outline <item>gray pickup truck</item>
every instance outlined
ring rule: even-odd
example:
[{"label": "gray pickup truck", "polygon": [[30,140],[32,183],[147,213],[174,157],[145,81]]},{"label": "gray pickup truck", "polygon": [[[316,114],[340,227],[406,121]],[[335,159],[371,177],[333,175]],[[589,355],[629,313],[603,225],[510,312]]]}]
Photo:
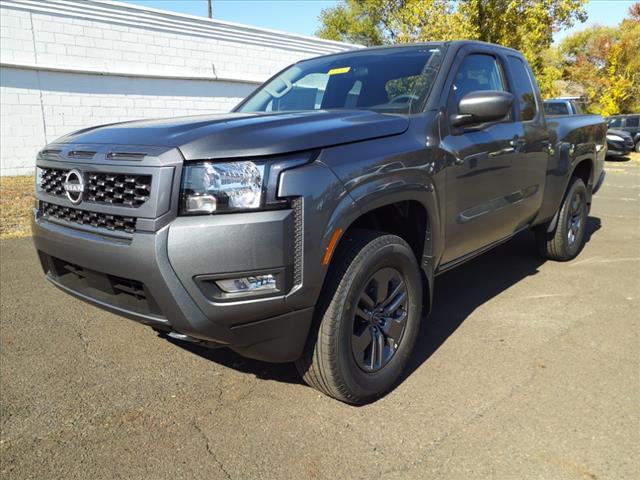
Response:
[{"label": "gray pickup truck", "polygon": [[518,51],[480,42],[456,41],[359,50],[302,61],[273,76],[230,113],[169,119],[133,121],[84,129],[58,139],[40,151],[37,160],[37,200],[32,223],[34,243],[47,278],[60,289],[94,305],[145,324],[169,337],[216,347],[228,347],[245,356],[272,362],[295,362],[305,381],[328,395],[352,404],[367,403],[393,388],[413,350],[421,319],[429,310],[436,276],[530,228],[535,230],[539,252],[545,259],[572,260],[582,248],[591,200],[604,179],[605,123],[598,115],[547,119],[530,69]]}]

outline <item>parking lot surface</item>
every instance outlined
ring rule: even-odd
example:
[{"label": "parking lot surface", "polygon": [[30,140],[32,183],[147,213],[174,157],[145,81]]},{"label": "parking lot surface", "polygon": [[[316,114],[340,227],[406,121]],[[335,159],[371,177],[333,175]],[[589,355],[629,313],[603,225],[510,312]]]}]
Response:
[{"label": "parking lot surface", "polygon": [[228,350],[210,350],[160,339],[150,329],[84,304],[56,290],[43,279],[30,238],[1,242],[1,478],[171,479],[190,478],[227,479],[379,478],[400,479],[638,479],[640,434],[640,164],[632,162],[610,162],[606,184],[593,201],[586,247],[577,259],[568,263],[543,262],[538,258],[529,232],[437,279],[434,310],[424,323],[417,346],[404,380],[389,395],[365,407],[352,407],[323,396],[300,382],[293,365],[272,365],[244,359]]}]

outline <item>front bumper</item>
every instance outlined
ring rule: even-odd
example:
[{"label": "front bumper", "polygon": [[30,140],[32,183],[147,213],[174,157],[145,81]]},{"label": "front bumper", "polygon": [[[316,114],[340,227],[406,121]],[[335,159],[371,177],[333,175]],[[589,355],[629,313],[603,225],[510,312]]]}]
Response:
[{"label": "front bumper", "polygon": [[[156,232],[139,232],[126,236],[109,236],[97,231],[42,217],[36,209],[32,221],[33,238],[43,268],[49,280],[64,291],[94,305],[159,329],[177,332],[221,346],[227,346],[248,357],[275,362],[292,361],[299,357],[305,342],[313,312],[312,308],[294,309],[287,304],[286,296],[297,288],[295,266],[298,246],[294,237],[295,210],[287,210],[176,219]],[[211,295],[211,290],[203,286],[207,279],[260,271],[278,271],[282,277],[282,290],[271,296],[221,300]]]},{"label": "front bumper", "polygon": [[628,141],[615,141],[607,140],[607,156],[624,156],[630,154],[634,149],[634,144],[632,140],[628,138]]}]

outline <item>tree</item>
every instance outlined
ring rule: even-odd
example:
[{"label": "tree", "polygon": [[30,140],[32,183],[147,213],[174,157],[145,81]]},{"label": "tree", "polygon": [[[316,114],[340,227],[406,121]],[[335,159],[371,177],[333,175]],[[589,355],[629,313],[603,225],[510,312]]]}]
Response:
[{"label": "tree", "polygon": [[459,9],[474,31],[473,38],[514,48],[522,52],[538,76],[544,75],[544,53],[551,46],[554,33],[563,28],[571,27],[576,20],[583,22],[587,19],[584,7],[586,0],[466,0],[459,3]]},{"label": "tree", "polygon": [[636,3],[632,5],[629,9],[629,20],[631,21],[640,22],[640,2],[636,2]]},{"label": "tree", "polygon": [[547,83],[545,79],[556,72],[548,72],[543,56],[552,43],[554,31],[572,26],[575,21],[586,21],[586,13],[584,7],[586,0],[358,0],[343,0],[338,6],[323,10],[320,17],[322,26],[317,34],[323,38],[373,45],[435,40],[474,39],[500,44],[520,50],[530,63],[535,73],[543,79],[543,85]]},{"label": "tree", "polygon": [[363,44],[368,46],[436,39],[449,40],[466,34],[465,28],[454,11],[453,4],[450,0],[343,0],[337,7],[322,10],[320,18],[322,26],[316,34],[322,38]]},{"label": "tree", "polygon": [[627,113],[640,111],[640,48],[640,2],[633,5],[629,10],[629,17],[625,19],[616,27],[595,26],[576,33],[566,38],[556,50],[554,68],[559,70],[563,79],[567,82],[581,85],[586,94],[589,110],[606,116],[618,113]]}]

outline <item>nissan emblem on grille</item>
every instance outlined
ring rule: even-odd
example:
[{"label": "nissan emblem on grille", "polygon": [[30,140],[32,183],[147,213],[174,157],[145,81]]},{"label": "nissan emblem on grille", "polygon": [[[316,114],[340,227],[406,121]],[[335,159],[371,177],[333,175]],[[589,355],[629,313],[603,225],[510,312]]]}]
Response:
[{"label": "nissan emblem on grille", "polygon": [[72,203],[77,204],[81,202],[85,186],[83,177],[81,172],[75,169],[71,169],[67,174],[63,185],[67,197]]}]

